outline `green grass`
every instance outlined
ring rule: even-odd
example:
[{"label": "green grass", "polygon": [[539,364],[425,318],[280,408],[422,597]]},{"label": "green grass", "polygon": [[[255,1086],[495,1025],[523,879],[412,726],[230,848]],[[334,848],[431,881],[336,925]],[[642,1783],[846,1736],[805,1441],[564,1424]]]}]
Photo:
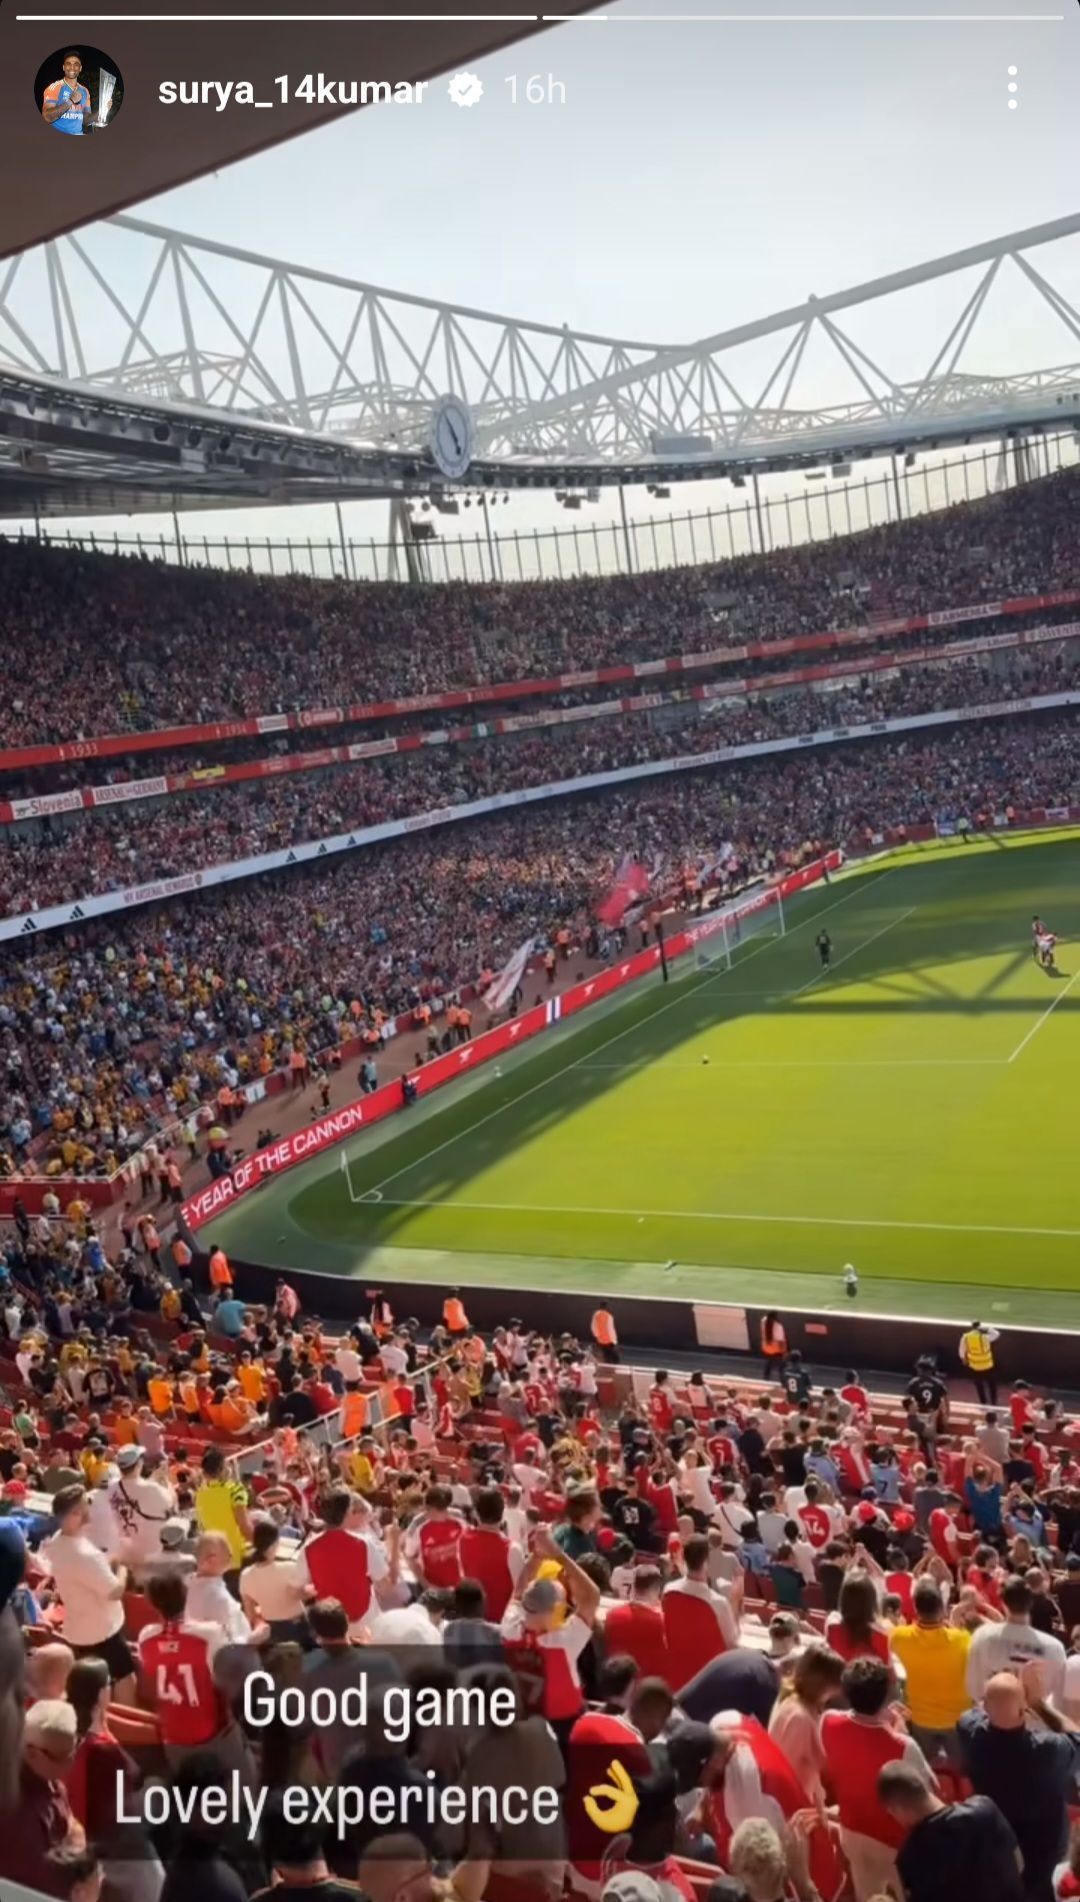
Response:
[{"label": "green grass", "polygon": [[[1021,1321],[1080,1322],[1080,1205],[1074,1100],[1080,1063],[1080,913],[1080,836],[1060,834],[917,849],[793,901],[786,935],[751,938],[729,971],[686,969],[666,988],[656,978],[541,1039],[502,1065],[351,1142],[344,1175],[338,1150],[264,1188],[211,1225],[232,1252],[323,1272],[709,1298],[838,1305],[842,1264],[854,1261],[863,1280],[862,1306],[962,1318],[974,1304]],[[1060,977],[1047,976],[1030,959],[1029,918],[1038,910],[1058,930]],[[833,971],[821,977],[813,942],[820,917],[833,936]]]}]

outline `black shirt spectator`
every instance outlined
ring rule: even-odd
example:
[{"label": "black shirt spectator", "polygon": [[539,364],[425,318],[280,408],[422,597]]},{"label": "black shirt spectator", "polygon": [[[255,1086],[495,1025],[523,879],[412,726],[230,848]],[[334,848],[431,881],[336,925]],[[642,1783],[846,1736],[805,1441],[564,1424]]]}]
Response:
[{"label": "black shirt spectator", "polygon": [[803,1485],[806,1478],[806,1451],[801,1443],[782,1444],[778,1452],[778,1456],[785,1487],[795,1487]]},{"label": "black shirt spectator", "polygon": [[897,1865],[909,1902],[955,1902],[958,1896],[978,1897],[978,1902],[1027,1902],[1018,1866],[1016,1835],[994,1802],[984,1795],[976,1795],[964,1802],[940,1806],[913,1827],[898,1853]]},{"label": "black shirt spectator", "polygon": [[1053,1869],[1064,1854],[1068,1837],[1068,1803],[1080,1751],[1080,1736],[1060,1733],[1061,1718],[1040,1705],[1040,1712],[1054,1728],[1035,1729],[1028,1726],[1023,1692],[1018,1680],[1004,1673],[990,1680],[985,1693],[986,1708],[964,1712],[957,1727],[966,1772],[979,1795],[992,1799],[1014,1832],[1024,1860],[1023,1891],[1027,1902],[1044,1902],[1050,1897]]},{"label": "black shirt spectator", "polygon": [[906,1393],[915,1400],[917,1410],[923,1414],[936,1414],[945,1401],[947,1391],[945,1385],[936,1375],[930,1373],[916,1374],[907,1385]]},{"label": "black shirt spectator", "polygon": [[637,1551],[649,1552],[655,1549],[655,1539],[654,1530],[656,1519],[655,1509],[646,1501],[633,1494],[621,1494],[613,1501],[610,1511],[612,1522],[620,1534],[629,1539]]},{"label": "black shirt spectator", "polygon": [[759,1652],[735,1648],[720,1655],[703,1668],[682,1690],[678,1699],[679,1707],[691,1721],[707,1724],[722,1710],[735,1710],[755,1718],[767,1729],[779,1688],[778,1671],[769,1658]]},{"label": "black shirt spectator", "polygon": [[318,1411],[313,1400],[298,1383],[293,1389],[278,1396],[271,1404],[270,1413],[271,1424],[276,1427],[286,1425],[297,1427],[312,1424],[318,1417]]},{"label": "black shirt spectator", "polygon": [[738,1437],[738,1449],[749,1473],[765,1476],[771,1474],[771,1467],[765,1452],[765,1441],[759,1429],[754,1426],[747,1426]]}]

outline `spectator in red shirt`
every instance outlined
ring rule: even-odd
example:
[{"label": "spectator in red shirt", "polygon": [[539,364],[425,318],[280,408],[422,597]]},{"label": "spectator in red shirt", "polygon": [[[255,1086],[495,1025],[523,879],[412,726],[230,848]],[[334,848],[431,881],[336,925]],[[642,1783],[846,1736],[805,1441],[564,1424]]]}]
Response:
[{"label": "spectator in red shirt", "polygon": [[668,1679],[670,1669],[665,1621],[661,1605],[663,1577],[659,1567],[644,1565],[637,1568],[634,1577],[631,1600],[610,1608],[604,1624],[604,1643],[607,1656],[611,1658],[624,1654],[634,1660],[642,1677]]},{"label": "spectator in red shirt", "polygon": [[647,1406],[651,1425],[654,1431],[663,1438],[669,1435],[673,1426],[675,1415],[673,1402],[669,1384],[669,1374],[665,1371],[658,1371],[647,1396]]},{"label": "spectator in red shirt", "polygon": [[887,1665],[890,1660],[888,1633],[878,1620],[878,1595],[874,1579],[867,1570],[850,1570],[840,1588],[837,1613],[830,1616],[826,1623],[826,1636],[829,1644],[847,1663],[859,1657],[874,1656]]},{"label": "spectator in red shirt", "polygon": [[487,1619],[496,1624],[502,1621],[524,1562],[522,1551],[511,1542],[503,1527],[504,1501],[497,1487],[480,1490],[473,1505],[477,1525],[465,1528],[459,1548],[459,1558],[464,1577],[479,1584],[483,1591]]}]

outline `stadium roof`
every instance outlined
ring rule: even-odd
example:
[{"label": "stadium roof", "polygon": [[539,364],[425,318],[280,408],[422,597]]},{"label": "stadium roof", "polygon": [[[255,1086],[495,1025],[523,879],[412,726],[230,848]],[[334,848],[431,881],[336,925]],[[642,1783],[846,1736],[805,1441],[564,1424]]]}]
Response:
[{"label": "stadium roof", "polygon": [[[318,0],[318,14],[296,10],[268,20],[255,0],[231,0],[215,9],[212,0],[166,0],[167,11],[128,1],[122,13],[83,17],[67,31],[114,57],[124,80],[123,136],[95,139],[85,160],[74,166],[66,140],[45,138],[35,124],[31,88],[38,66],[56,52],[66,29],[62,14],[20,11],[13,0],[6,12],[0,6],[0,70],[5,74],[5,107],[0,119],[0,176],[19,185],[5,190],[0,211],[0,257],[9,256],[358,109],[291,101],[267,115],[244,110],[200,113],[195,127],[169,127],[156,93],[163,77],[233,77],[250,79],[258,96],[270,96],[275,74],[308,71],[316,42],[318,66],[327,74],[418,81],[473,61],[543,28],[542,15],[521,11],[520,0],[484,0],[484,12],[461,17],[461,0],[426,0],[412,19],[364,18],[353,0]],[[599,0],[559,0],[562,14],[590,12]],[[153,26],[136,24],[152,12]]]},{"label": "stadium roof", "polygon": [[[612,338],[440,303],[123,216],[29,252],[0,273],[0,516],[120,512],[420,495],[443,486],[429,452],[430,422],[441,395],[452,390],[472,407],[476,448],[465,486],[507,489],[715,479],[793,468],[811,473],[864,459],[1080,427],[1080,315],[1048,276],[1047,256],[1080,242],[1080,214],[988,241],[685,344]],[[1042,305],[1043,330],[1029,328],[1028,367],[1003,375],[970,359],[991,296],[1018,320],[1017,293]],[[903,301],[929,286],[936,298],[937,326],[913,349]],[[812,337],[832,353],[801,403],[800,369]],[[739,353],[763,351],[755,374]],[[874,320],[886,347],[871,341]]]}]

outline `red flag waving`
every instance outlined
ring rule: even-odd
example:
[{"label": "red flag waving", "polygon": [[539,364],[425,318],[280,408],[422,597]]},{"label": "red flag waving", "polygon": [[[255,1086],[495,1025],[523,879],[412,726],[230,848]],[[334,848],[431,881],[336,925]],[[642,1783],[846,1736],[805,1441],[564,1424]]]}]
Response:
[{"label": "red flag waving", "polygon": [[627,853],[618,869],[615,883],[610,892],[597,908],[598,919],[610,927],[615,927],[621,922],[629,907],[646,896],[650,886],[649,873],[644,865]]}]

